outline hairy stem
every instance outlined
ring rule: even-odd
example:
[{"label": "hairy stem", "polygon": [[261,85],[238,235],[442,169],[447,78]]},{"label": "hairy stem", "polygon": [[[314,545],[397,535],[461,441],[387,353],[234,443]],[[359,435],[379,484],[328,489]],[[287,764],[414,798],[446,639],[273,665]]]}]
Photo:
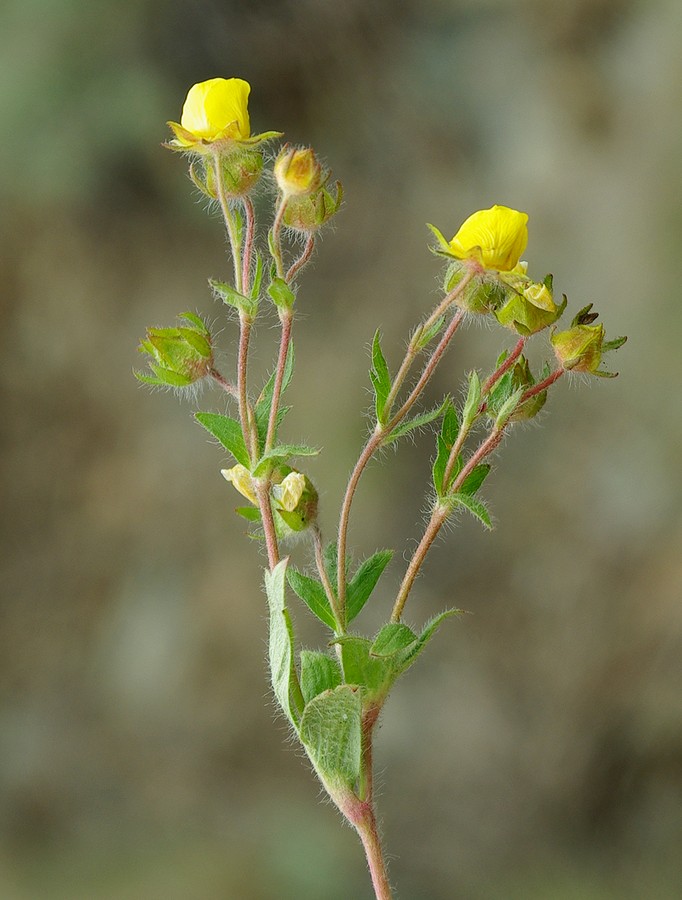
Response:
[{"label": "hairy stem", "polygon": [[243,196],[242,201],[245,212],[245,229],[244,248],[242,264],[242,293],[248,294],[250,290],[250,280],[251,260],[255,237],[255,214],[253,204],[251,200],[248,196]]},{"label": "hairy stem", "polygon": [[344,619],[339,608],[332,584],[328,577],[324,563],[322,537],[319,527],[316,523],[313,527],[313,537],[316,565],[321,582],[324,588],[337,624],[337,633],[340,635],[345,633],[345,624]]},{"label": "hairy stem", "polygon": [[281,230],[287,203],[285,199],[282,199],[278,206],[272,228],[271,237],[271,247],[278,277],[284,278],[284,266],[282,249],[281,244]]},{"label": "hairy stem", "polygon": [[511,368],[523,351],[527,338],[522,336],[514,348],[503,362],[489,377],[484,383],[482,387],[482,394],[485,396],[506,372]]},{"label": "hairy stem", "polygon": [[216,383],[231,396],[238,400],[239,397],[239,391],[237,387],[226,379],[218,370],[213,367],[212,366],[208,373],[211,378],[213,378]]},{"label": "hairy stem", "polygon": [[279,312],[282,327],[277,365],[273,390],[273,394],[269,417],[265,448],[265,453],[273,447],[275,441],[280,401],[288,350],[290,344],[292,324],[292,312],[288,310]]},{"label": "hairy stem", "polygon": [[280,560],[278,543],[270,499],[270,483],[269,478],[261,481],[256,482],[256,494],[258,501],[264,533],[269,566],[270,570],[274,568]]},{"label": "hairy stem", "polygon": [[229,200],[225,191],[220,164],[220,156],[216,153],[213,158],[218,200],[222,211],[230,245],[233,259],[235,288],[239,293],[243,293],[242,272],[240,261],[240,247],[234,215],[229,204]]},{"label": "hairy stem", "polygon": [[258,458],[258,440],[254,422],[251,414],[247,391],[247,369],[249,344],[252,321],[246,314],[240,313],[239,319],[240,327],[238,358],[237,383],[240,421],[245,443],[249,450],[252,462]]},{"label": "hairy stem", "polygon": [[315,243],[314,235],[310,234],[307,239],[303,250],[301,254],[290,267],[286,274],[285,279],[290,284],[297,273],[307,264],[311,257],[314,249]]}]

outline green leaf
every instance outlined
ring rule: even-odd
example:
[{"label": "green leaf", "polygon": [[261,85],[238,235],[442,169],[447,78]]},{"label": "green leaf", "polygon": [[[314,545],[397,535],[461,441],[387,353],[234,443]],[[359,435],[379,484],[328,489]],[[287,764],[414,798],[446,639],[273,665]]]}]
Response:
[{"label": "green leaf", "polygon": [[386,402],[391,389],[391,379],[389,369],[382,351],[380,342],[381,334],[378,328],[374,336],[372,347],[372,367],[370,371],[370,378],[374,387],[376,416],[379,423],[384,424],[384,415]]},{"label": "green leaf", "polygon": [[[460,425],[456,409],[448,397],[444,406],[444,412],[440,435],[437,438],[437,454],[432,466],[432,475],[434,487],[438,496],[441,497],[445,492],[447,486],[443,484],[444,475],[451,450],[459,435]],[[451,475],[455,476],[459,470],[460,464],[459,459]]]},{"label": "green leaf", "polygon": [[370,650],[370,656],[377,657],[390,657],[412,645],[417,639],[417,635],[407,626],[402,623],[395,623],[391,622],[383,626],[375,638]]},{"label": "green leaf", "polygon": [[296,297],[291,288],[285,280],[279,277],[273,277],[266,291],[275,305],[279,308],[286,310],[291,310],[295,302]]},{"label": "green leaf", "polygon": [[371,641],[362,637],[347,635],[335,641],[341,646],[341,658],[345,683],[361,686],[369,696],[381,696],[385,694],[390,686],[392,673],[392,666],[389,660],[377,657],[370,656]]},{"label": "green leaf", "polygon": [[251,522],[257,522],[261,520],[261,514],[258,508],[251,506],[244,506],[235,508],[235,512],[243,518]]},{"label": "green leaf", "polygon": [[441,431],[441,434],[446,444],[450,447],[454,444],[459,434],[460,424],[457,411],[450,398],[446,398],[446,402],[444,405],[444,413]]},{"label": "green leaf", "polygon": [[360,775],[361,757],[361,725],[362,713],[360,693],[349,685],[345,684],[317,696],[307,704],[301,721],[300,736],[314,766],[325,782],[341,786],[354,787]]},{"label": "green leaf", "polygon": [[381,575],[393,556],[393,550],[383,550],[375,553],[361,564],[348,584],[346,598],[346,611],[347,623],[352,622],[362,609],[373,591]]},{"label": "green leaf", "polygon": [[411,666],[424,649],[443,622],[449,617],[462,615],[464,611],[457,609],[449,609],[431,619],[422,631],[420,635],[413,644],[405,648],[399,658],[400,672],[403,672]]},{"label": "green leaf", "polygon": [[332,658],[327,654],[316,651],[302,650],[300,654],[301,670],[301,688],[305,704],[309,703],[312,699],[327,690],[331,690],[340,685],[342,680],[339,666],[336,660]]},{"label": "green leaf", "polygon": [[472,496],[478,491],[489,472],[491,468],[489,464],[481,464],[476,466],[468,476],[463,481],[459,488],[459,493]]},{"label": "green leaf", "polygon": [[333,541],[327,544],[323,550],[323,564],[329,580],[335,593],[335,595],[338,581],[338,546],[337,542]]},{"label": "green leaf", "polygon": [[526,389],[526,385],[523,385],[507,398],[498,411],[495,421],[495,428],[499,430],[505,426],[509,419],[516,409]]},{"label": "green leaf", "polygon": [[423,350],[441,331],[445,322],[445,316],[441,315],[428,328],[424,328],[422,325],[418,326],[413,339],[416,352]]},{"label": "green leaf", "polygon": [[447,501],[454,507],[462,506],[466,509],[483,524],[486,529],[492,530],[493,526],[487,508],[483,502],[469,495],[461,493],[447,495]]},{"label": "green leaf", "polygon": [[199,412],[195,414],[195,419],[211,434],[233,455],[237,462],[249,468],[251,463],[242,434],[240,422],[223,415],[206,412]]},{"label": "green leaf", "polygon": [[[260,445],[264,446],[266,438],[269,419],[273,399],[276,371],[273,371],[265,385],[255,405],[255,416]],[[293,373],[295,358],[293,341],[291,341],[288,348],[283,377],[280,397],[283,396],[290,382]],[[281,423],[288,408],[280,407],[277,419],[277,428]]]},{"label": "green leaf", "polygon": [[325,589],[319,581],[304,575],[294,568],[290,568],[287,573],[288,582],[293,590],[317,618],[336,633],[337,627]]},{"label": "green leaf", "polygon": [[445,404],[450,402],[448,397],[440,406],[439,406],[418,415],[408,420],[402,422],[385,437],[385,443],[388,444],[413,431],[430,423],[440,416],[445,408]]},{"label": "green leaf", "polygon": [[305,457],[318,455],[321,450],[303,445],[280,445],[274,447],[260,458],[253,470],[254,477],[259,477],[264,474],[269,467],[280,464],[295,457]]},{"label": "green leaf", "polygon": [[464,424],[468,427],[474,422],[478,414],[481,396],[481,385],[480,378],[477,371],[473,370],[469,375],[469,381],[467,397],[464,406],[462,416]]},{"label": "green leaf", "polygon": [[270,610],[269,660],[273,690],[285,714],[294,727],[298,728],[304,705],[303,698],[294,663],[293,640],[293,630],[285,599],[285,578],[288,559],[284,559],[276,565],[273,571],[265,571],[265,587]]},{"label": "green leaf", "polygon": [[257,298],[247,297],[238,292],[233,286],[227,283],[218,281],[214,279],[209,279],[209,284],[218,298],[228,305],[236,309],[251,319],[255,318],[258,308]]}]

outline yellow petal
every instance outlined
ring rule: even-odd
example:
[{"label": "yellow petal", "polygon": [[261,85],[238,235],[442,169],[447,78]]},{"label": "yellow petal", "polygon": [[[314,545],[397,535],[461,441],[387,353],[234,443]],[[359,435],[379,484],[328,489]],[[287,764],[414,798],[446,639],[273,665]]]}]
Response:
[{"label": "yellow petal", "polygon": [[290,512],[294,511],[298,505],[300,501],[306,485],[306,479],[305,475],[299,472],[290,472],[283,480],[278,487],[279,501],[280,505],[285,511]]},{"label": "yellow petal", "polygon": [[227,138],[244,139],[250,137],[250,125],[248,111],[248,98],[251,86],[245,81],[237,78],[215,78],[194,85],[189,91],[183,107],[181,122],[182,128],[204,141],[212,141]]},{"label": "yellow petal", "polygon": [[476,211],[464,222],[457,233],[450,242],[450,249],[456,258],[474,260],[485,268],[508,272],[515,269],[526,246],[528,238],[527,225],[528,215],[504,206],[495,205],[489,209]]},{"label": "yellow petal", "polygon": [[258,505],[258,501],[255,492],[251,475],[247,468],[241,464],[237,464],[231,469],[222,469],[221,473],[226,480],[232,483],[237,490],[241,494],[254,505]]}]

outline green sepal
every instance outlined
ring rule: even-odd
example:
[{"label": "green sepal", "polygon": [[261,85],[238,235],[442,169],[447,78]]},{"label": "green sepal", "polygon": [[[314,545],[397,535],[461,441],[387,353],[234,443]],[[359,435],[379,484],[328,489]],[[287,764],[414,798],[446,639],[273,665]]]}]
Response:
[{"label": "green sepal", "polygon": [[292,624],[285,600],[285,582],[288,559],[284,559],[277,564],[272,571],[265,571],[265,586],[270,612],[269,653],[269,661],[273,690],[284,713],[295,728],[299,727],[304,706],[303,697],[295,668],[293,644],[294,640]]},{"label": "green sepal", "polygon": [[378,328],[374,336],[372,346],[372,367],[370,371],[370,378],[375,392],[375,410],[378,424],[385,424],[384,414],[386,402],[391,389],[391,378],[387,363],[383,354],[380,341],[382,335]]},{"label": "green sepal", "polygon": [[275,305],[280,309],[288,311],[292,309],[296,299],[295,295],[288,283],[282,278],[274,276],[268,286],[267,292]]},{"label": "green sepal", "polygon": [[[266,438],[271,407],[273,400],[276,371],[273,371],[265,385],[256,403],[254,411],[260,446],[264,446]],[[284,394],[292,378],[295,359],[293,341],[289,342],[281,386],[280,399]],[[278,429],[289,408],[280,406],[277,418]]]},{"label": "green sepal", "polygon": [[360,692],[346,683],[313,698],[305,708],[300,727],[300,737],[315,768],[324,782],[334,787],[344,787],[353,789],[360,775],[361,759],[362,712]]},{"label": "green sepal", "polygon": [[472,470],[459,487],[459,493],[467,495],[471,497],[478,491],[490,471],[491,467],[489,464],[479,464]]},{"label": "green sepal", "polygon": [[302,694],[306,704],[324,691],[332,690],[340,685],[342,681],[341,672],[337,661],[327,654],[318,651],[302,650],[300,654],[300,679]]},{"label": "green sepal", "polygon": [[429,229],[436,239],[438,243],[440,252],[452,257],[452,249],[450,245],[438,228],[428,222],[425,226]]},{"label": "green sepal", "polygon": [[257,522],[261,521],[261,514],[258,508],[251,506],[235,507],[235,512],[243,518],[251,522]]},{"label": "green sepal", "polygon": [[369,598],[383,572],[393,556],[394,550],[383,550],[377,552],[362,562],[347,585],[346,602],[346,618],[348,625],[358,615]]},{"label": "green sepal", "polygon": [[461,506],[466,509],[483,524],[486,529],[492,530],[493,526],[487,507],[483,502],[468,494],[460,493],[449,494],[442,500],[453,508]]},{"label": "green sepal", "polygon": [[150,367],[156,375],[150,376],[134,370],[133,373],[136,379],[144,383],[161,386],[178,387],[185,387],[192,383],[193,379],[158,365],[150,363]]},{"label": "green sepal", "polygon": [[255,319],[258,309],[258,301],[257,297],[247,297],[243,295],[228,283],[221,282],[214,279],[209,279],[209,283],[215,295],[228,305],[238,310],[239,313],[244,315],[250,319]]},{"label": "green sepal", "polygon": [[375,637],[370,649],[370,655],[374,657],[390,657],[403,650],[411,646],[417,639],[417,635],[407,626],[402,623],[395,623],[391,622],[383,626]]},{"label": "green sepal", "polygon": [[268,469],[281,464],[293,458],[303,456],[307,457],[319,454],[320,450],[304,445],[279,445],[274,447],[262,456],[254,468],[252,473],[254,477],[258,478],[266,473]]},{"label": "green sepal", "polygon": [[243,438],[240,422],[223,415],[207,412],[199,412],[195,414],[195,419],[227,449],[234,457],[237,462],[249,468],[251,464],[250,457]]},{"label": "green sepal", "polygon": [[417,415],[410,419],[402,422],[387,434],[385,438],[385,443],[388,444],[408,434],[416,429],[420,428],[430,423],[441,416],[446,406],[450,402],[447,397],[441,405],[425,412]]},{"label": "green sepal", "polygon": [[470,427],[477,417],[481,398],[481,385],[480,378],[476,370],[472,370],[468,375],[469,380],[467,396],[463,407],[462,418],[463,422],[466,427]]},{"label": "green sepal", "polygon": [[292,567],[287,571],[287,579],[292,589],[318,619],[336,633],[338,627],[323,585],[318,581],[303,574]]}]

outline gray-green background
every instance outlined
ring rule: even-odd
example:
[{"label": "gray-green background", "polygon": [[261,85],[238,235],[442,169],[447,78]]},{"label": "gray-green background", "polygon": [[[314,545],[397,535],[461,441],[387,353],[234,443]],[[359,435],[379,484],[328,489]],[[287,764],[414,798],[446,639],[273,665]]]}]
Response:
[{"label": "gray-green background", "polygon": [[[394,881],[402,900],[668,900],[682,891],[682,571],[679,245],[682,239],[682,7],[677,0],[406,0],[262,0],[246,4],[230,0],[5,0],[0,7],[0,349],[2,365],[2,605],[0,627],[0,896],[5,900],[341,900],[371,896],[359,845],[320,793],[274,709],[264,664],[266,624],[257,547],[244,539],[231,488],[217,474],[225,459],[191,420],[192,405],[141,389],[130,376],[146,324],[167,324],[188,307],[221,324],[226,371],[233,362],[234,333],[209,295],[205,278],[229,273],[220,225],[196,201],[183,161],[160,147],[191,83],[221,74],[251,81],[253,129],[282,129],[293,142],[312,143],[344,182],[347,200],[302,284],[296,340],[299,361],[285,434],[326,448],[308,470],[321,490],[321,526],[331,534],[343,488],[367,427],[367,345],[379,325],[393,366],[408,328],[436,299],[439,264],[427,250],[429,220],[450,236],[472,210],[502,202],[530,213],[530,272],[552,272],[574,309],[594,300],[611,334],[631,337],[612,362],[622,373],[615,382],[560,382],[538,424],[512,434],[485,489],[499,527],[489,535],[467,518],[437,546],[407,610],[413,625],[453,603],[474,613],[446,627],[385,708],[376,754],[382,787],[379,800]],[[420,534],[432,438],[425,436],[367,472],[352,523],[351,542],[359,556],[384,545],[399,548],[383,589],[358,624],[370,630],[386,616],[402,561]],[[509,334],[471,324],[439,370],[431,395],[458,390],[466,367],[488,367]],[[269,321],[256,333],[255,372],[269,367],[276,334]],[[322,637],[294,606],[302,637],[314,646]],[[207,390],[202,407],[224,410],[223,398]]]}]

